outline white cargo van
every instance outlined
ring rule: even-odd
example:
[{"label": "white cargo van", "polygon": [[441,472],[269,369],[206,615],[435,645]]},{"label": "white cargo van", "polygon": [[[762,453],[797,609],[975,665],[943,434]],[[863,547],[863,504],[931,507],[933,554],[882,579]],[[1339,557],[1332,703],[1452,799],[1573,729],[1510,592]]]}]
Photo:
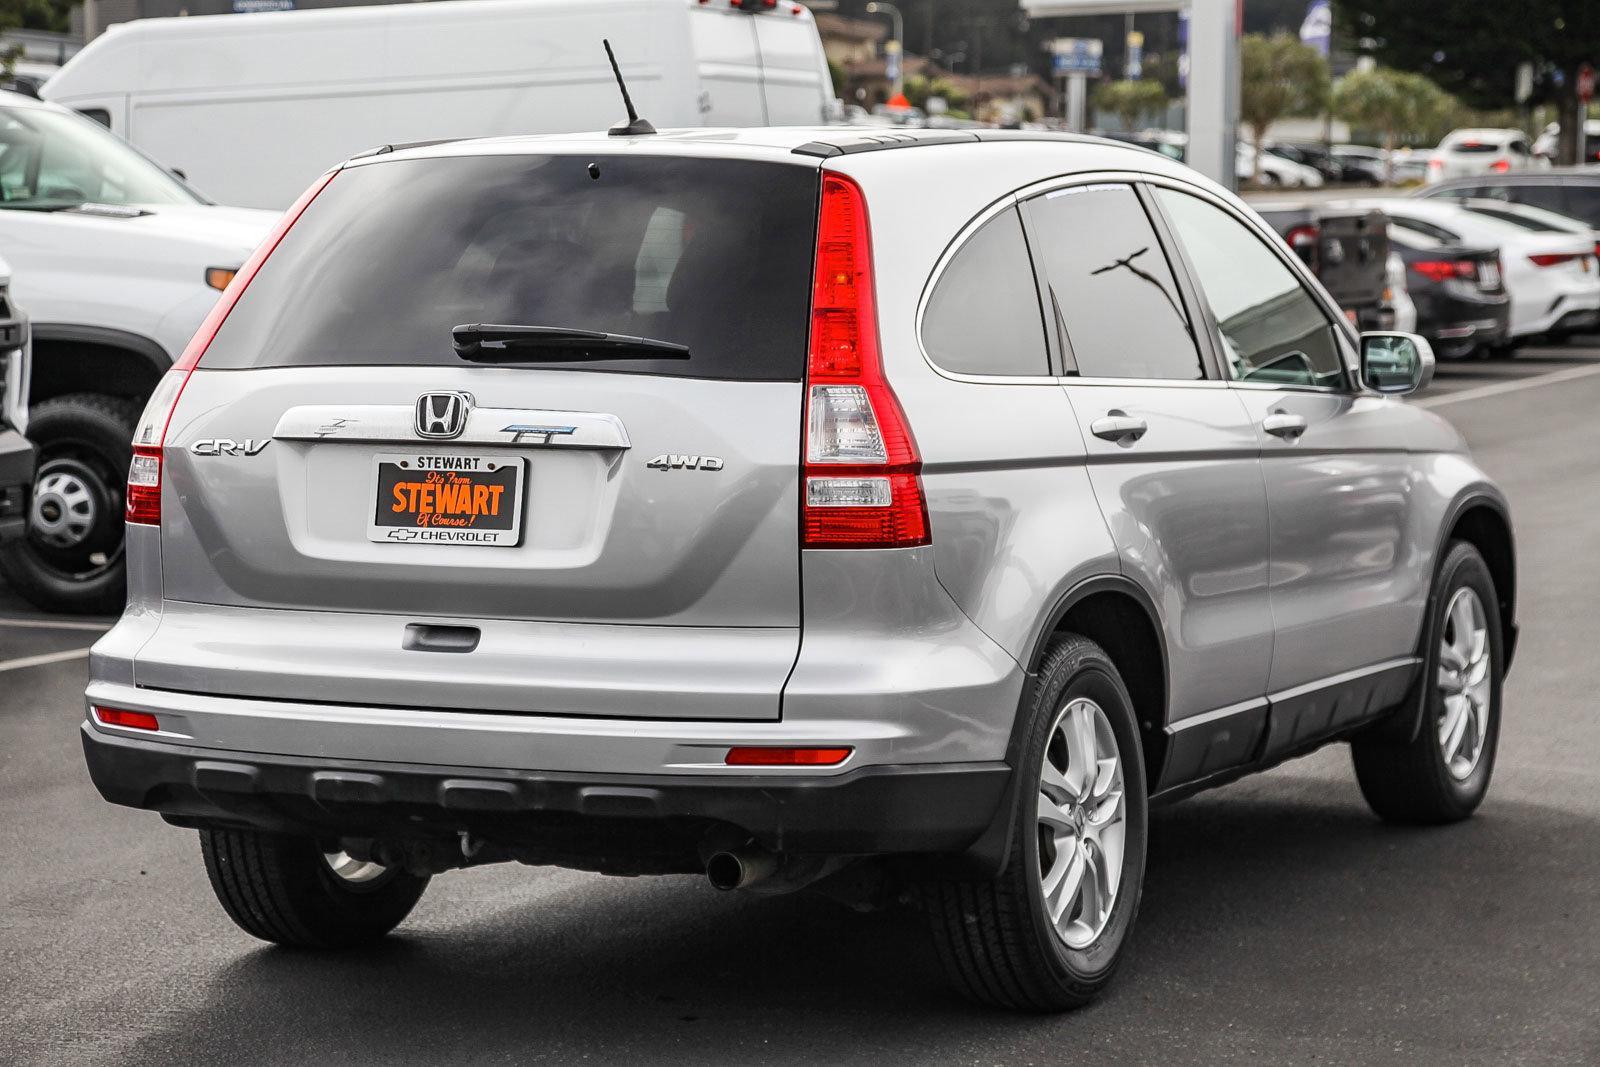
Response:
[{"label": "white cargo van", "polygon": [[826,122],[837,105],[812,13],[792,0],[452,0],[387,6],[141,20],[117,26],[87,46],[43,86],[42,95],[100,121],[151,157],[185,174],[193,186],[221,204],[284,208],[324,169],[358,152],[384,144],[466,137],[569,132],[605,128],[625,115],[601,42],[610,38],[638,111],[658,127],[796,125]]}]

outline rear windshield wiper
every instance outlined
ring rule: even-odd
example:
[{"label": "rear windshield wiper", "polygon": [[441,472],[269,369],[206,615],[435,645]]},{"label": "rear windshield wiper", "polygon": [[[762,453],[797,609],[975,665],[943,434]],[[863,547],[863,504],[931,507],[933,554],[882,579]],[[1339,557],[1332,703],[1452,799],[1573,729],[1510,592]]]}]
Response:
[{"label": "rear windshield wiper", "polygon": [[491,363],[600,361],[622,359],[689,359],[690,352],[687,346],[645,337],[556,327],[519,325],[463,324],[453,328],[454,349],[460,358],[467,361]]}]

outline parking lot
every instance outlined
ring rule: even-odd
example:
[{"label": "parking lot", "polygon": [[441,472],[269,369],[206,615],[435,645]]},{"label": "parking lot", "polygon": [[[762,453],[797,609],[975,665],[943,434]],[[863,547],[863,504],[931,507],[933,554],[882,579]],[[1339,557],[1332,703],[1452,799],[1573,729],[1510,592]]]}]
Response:
[{"label": "parking lot", "polygon": [[474,1062],[1305,1063],[1592,1063],[1600,1058],[1600,928],[1592,912],[1600,891],[1600,718],[1596,715],[1600,518],[1600,343],[1525,350],[1515,361],[1446,365],[1421,401],[1456,423],[1512,499],[1519,537],[1521,646],[1506,688],[1506,719],[1493,791],[1475,820],[1439,830],[1398,829],[1378,824],[1361,800],[1342,745],[1155,813],[1144,907],[1129,964],[1110,994],[1088,1010],[1060,1017],[1017,1016],[968,1007],[944,986],[913,911],[858,916],[817,898],[719,895],[698,877],[621,880],[544,868],[492,867],[441,876],[397,936],[379,949],[321,957],[265,947],[236,931],[210,897],[194,834],[100,801],[85,776],[77,738],[86,651],[102,623],[39,616],[1,591],[0,596],[0,1055],[6,1063],[375,1063],[394,1059]]}]

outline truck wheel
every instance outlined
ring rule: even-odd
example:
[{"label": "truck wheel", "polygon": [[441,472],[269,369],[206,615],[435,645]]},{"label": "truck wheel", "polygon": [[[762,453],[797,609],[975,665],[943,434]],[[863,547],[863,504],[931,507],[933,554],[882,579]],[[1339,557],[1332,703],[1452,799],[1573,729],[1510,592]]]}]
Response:
[{"label": "truck wheel", "polygon": [[288,947],[327,949],[365,945],[384,937],[410,913],[430,880],[397,868],[352,859],[346,853],[326,853],[310,838],[220,828],[199,831],[205,866],[216,897],[235,924],[254,937]]},{"label": "truck wheel", "polygon": [[1476,547],[1457,541],[1449,549],[1439,573],[1436,617],[1430,619],[1424,682],[1426,687],[1422,724],[1409,741],[1377,733],[1352,738],[1352,756],[1361,791],[1373,811],[1387,821],[1410,824],[1439,824],[1470,817],[1488,791],[1498,741],[1504,652],[1493,579]]},{"label": "truck wheel", "polygon": [[920,892],[943,967],[954,984],[972,999],[1004,1008],[1055,1012],[1086,1004],[1106,986],[1119,963],[1138,908],[1145,862],[1147,805],[1142,753],[1131,701],[1115,666],[1096,643],[1070,634],[1056,641],[1044,659],[1025,728],[1027,733],[1015,774],[1019,777],[1010,851],[1004,871],[995,880],[925,883]]},{"label": "truck wheel", "polygon": [[113,615],[121,610],[125,599],[124,499],[132,433],[140,408],[132,401],[92,394],[76,394],[47,400],[32,409],[28,436],[36,446],[38,462],[29,509],[26,535],[0,549],[0,573],[18,593],[42,610]]}]

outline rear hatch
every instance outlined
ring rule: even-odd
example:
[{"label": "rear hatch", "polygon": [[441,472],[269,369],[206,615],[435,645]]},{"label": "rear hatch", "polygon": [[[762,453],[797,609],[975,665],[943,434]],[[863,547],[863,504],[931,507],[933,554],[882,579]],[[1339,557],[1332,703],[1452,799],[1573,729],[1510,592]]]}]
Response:
[{"label": "rear hatch", "polygon": [[818,175],[814,166],[705,157],[598,153],[400,158],[346,167],[314,201],[246,289],[185,387],[166,438],[162,530],[165,619],[135,666],[139,685],[284,699],[627,717],[777,718],[779,692],[799,646],[798,462]]}]

